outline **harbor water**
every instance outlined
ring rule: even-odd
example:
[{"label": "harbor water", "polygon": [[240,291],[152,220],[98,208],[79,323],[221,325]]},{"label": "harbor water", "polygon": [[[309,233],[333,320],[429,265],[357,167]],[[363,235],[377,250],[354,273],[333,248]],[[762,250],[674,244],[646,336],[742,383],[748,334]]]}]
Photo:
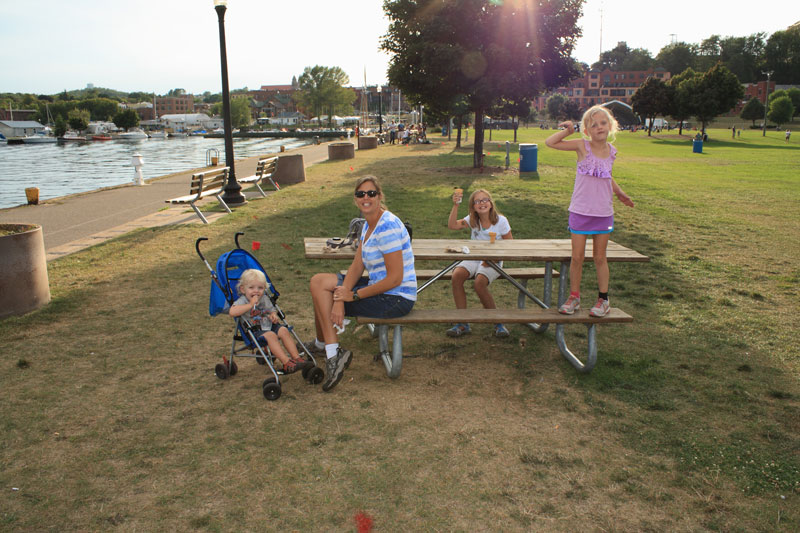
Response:
[{"label": "harbor water", "polygon": [[[148,139],[137,141],[93,141],[76,143],[4,145],[0,143],[0,209],[26,204],[25,187],[39,187],[40,199],[44,200],[133,182],[134,168],[131,164],[132,155],[142,154],[144,162],[142,169],[144,178],[148,179],[206,166],[210,148],[219,151],[220,165],[225,163],[224,138],[207,139],[198,135],[180,138]],[[234,142],[235,159],[280,152],[280,146],[290,149],[309,144],[310,140],[291,138],[274,139],[266,138],[236,138]]]}]

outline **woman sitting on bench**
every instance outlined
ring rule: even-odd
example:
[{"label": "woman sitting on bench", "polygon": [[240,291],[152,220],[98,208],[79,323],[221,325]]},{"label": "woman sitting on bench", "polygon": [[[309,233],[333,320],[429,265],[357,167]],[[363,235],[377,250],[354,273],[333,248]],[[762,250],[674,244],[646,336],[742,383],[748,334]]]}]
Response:
[{"label": "woman sitting on bench", "polygon": [[[363,227],[354,259],[346,274],[320,273],[311,277],[310,288],[314,307],[316,339],[306,344],[311,351],[326,352],[326,380],[321,388],[327,392],[334,388],[342,378],[343,372],[349,365],[353,353],[340,347],[334,324],[341,332],[345,316],[362,316],[376,318],[394,318],[408,314],[416,301],[417,284],[410,236],[403,222],[386,208],[382,191],[377,179],[373,176],[366,176],[359,179],[355,188],[354,200],[366,222]],[[365,269],[369,277],[361,277]]]}]

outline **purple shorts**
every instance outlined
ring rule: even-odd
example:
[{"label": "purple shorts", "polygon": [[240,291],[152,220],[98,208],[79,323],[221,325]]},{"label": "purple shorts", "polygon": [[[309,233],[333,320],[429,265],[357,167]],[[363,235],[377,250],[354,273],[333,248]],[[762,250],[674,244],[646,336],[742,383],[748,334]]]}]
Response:
[{"label": "purple shorts", "polygon": [[570,232],[578,234],[606,234],[613,232],[614,220],[614,216],[600,217],[583,215],[570,212],[568,222]]}]

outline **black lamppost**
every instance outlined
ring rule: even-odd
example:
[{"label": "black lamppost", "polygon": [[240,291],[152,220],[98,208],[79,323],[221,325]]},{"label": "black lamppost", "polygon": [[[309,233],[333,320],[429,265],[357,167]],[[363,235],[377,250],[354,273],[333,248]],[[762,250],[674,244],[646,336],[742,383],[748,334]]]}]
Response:
[{"label": "black lamppost", "polygon": [[378,84],[377,89],[378,94],[379,98],[379,133],[382,133],[382,88],[380,84]]},{"label": "black lamppost", "polygon": [[218,16],[220,43],[223,111],[226,165],[229,169],[229,176],[225,186],[222,198],[227,204],[233,206],[246,204],[246,199],[241,192],[241,185],[237,182],[235,174],[230,103],[225,35],[224,18],[227,6],[227,0],[214,0],[214,7]]}]

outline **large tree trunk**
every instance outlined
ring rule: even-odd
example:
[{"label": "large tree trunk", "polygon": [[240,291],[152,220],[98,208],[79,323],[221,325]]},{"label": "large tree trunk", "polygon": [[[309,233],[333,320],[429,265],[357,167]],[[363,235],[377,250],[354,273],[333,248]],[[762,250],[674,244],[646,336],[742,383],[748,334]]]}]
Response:
[{"label": "large tree trunk", "polygon": [[462,116],[458,116],[457,119],[457,131],[456,144],[456,148],[460,148],[461,146],[462,124]]},{"label": "large tree trunk", "polygon": [[482,106],[475,109],[475,132],[473,158],[473,168],[482,168],[483,164],[483,146],[484,136],[483,115],[484,115]]}]

